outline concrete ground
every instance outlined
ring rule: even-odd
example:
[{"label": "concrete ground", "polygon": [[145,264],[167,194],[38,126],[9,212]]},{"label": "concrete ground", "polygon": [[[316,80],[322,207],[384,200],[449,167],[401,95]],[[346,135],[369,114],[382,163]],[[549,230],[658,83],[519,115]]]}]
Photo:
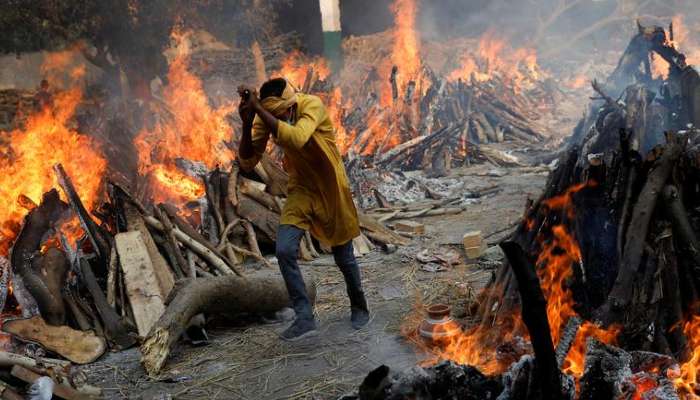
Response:
[{"label": "concrete ground", "polygon": [[159,379],[148,379],[139,364],[139,355],[137,349],[111,354],[85,368],[93,383],[103,388],[106,398],[113,399],[336,399],[342,395],[355,391],[368,372],[382,364],[398,369],[408,368],[419,362],[424,355],[402,335],[401,328],[409,325],[407,318],[417,305],[445,299],[446,288],[455,282],[466,282],[475,293],[489,280],[492,270],[476,264],[458,266],[444,272],[426,272],[414,256],[423,249],[455,249],[464,257],[461,245],[462,236],[466,231],[481,230],[490,242],[494,243],[509,232],[507,228],[518,221],[528,197],[535,198],[541,191],[548,173],[544,169],[512,168],[503,176],[491,176],[492,167],[482,165],[453,170],[450,176],[465,181],[465,190],[476,189],[497,185],[501,191],[470,206],[462,214],[415,219],[426,224],[426,235],[413,239],[411,244],[391,254],[375,251],[360,259],[365,288],[373,314],[373,320],[361,331],[353,331],[349,323],[349,307],[341,274],[328,257],[303,266],[304,276],[315,278],[318,283],[316,311],[320,324],[320,335],[294,343],[281,342],[277,336],[288,323],[266,324],[258,319],[241,319],[234,327],[212,326],[208,328],[210,343],[202,347],[195,347],[185,343],[178,344]]}]

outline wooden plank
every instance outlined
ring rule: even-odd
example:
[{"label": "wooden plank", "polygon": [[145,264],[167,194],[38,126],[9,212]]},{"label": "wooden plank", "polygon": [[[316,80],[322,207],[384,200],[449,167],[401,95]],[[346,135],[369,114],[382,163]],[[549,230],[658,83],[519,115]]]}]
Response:
[{"label": "wooden plank", "polygon": [[129,300],[139,335],[145,337],[165,310],[164,301],[166,297],[162,293],[154,267],[142,235],[139,231],[130,231],[115,235],[115,242],[126,289],[126,294]]},{"label": "wooden plank", "polygon": [[396,230],[401,232],[405,232],[417,234],[425,234],[425,225],[421,223],[409,220],[402,220],[400,221],[396,221],[394,225]]},{"label": "wooden plank", "polygon": [[127,226],[129,231],[137,231],[141,233],[141,237],[149,256],[153,270],[157,279],[161,294],[163,299],[167,298],[174,285],[174,275],[167,262],[158,249],[140,213],[131,204],[125,203],[125,212],[127,220]]},{"label": "wooden plank", "polygon": [[93,331],[79,331],[66,326],[56,326],[48,325],[39,315],[28,319],[17,319],[4,322],[2,330],[18,337],[23,340],[39,343],[46,349],[56,353],[76,364],[84,364],[93,362],[105,352],[107,347],[104,339],[95,335]]}]

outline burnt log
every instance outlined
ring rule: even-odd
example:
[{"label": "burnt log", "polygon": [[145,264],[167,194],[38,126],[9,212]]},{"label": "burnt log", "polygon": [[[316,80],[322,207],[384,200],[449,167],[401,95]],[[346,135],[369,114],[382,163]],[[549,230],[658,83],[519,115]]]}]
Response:
[{"label": "burnt log", "polygon": [[127,326],[112,307],[108,303],[105,295],[98,284],[89,262],[84,258],[81,257],[79,261],[82,281],[85,285],[93,300],[93,303],[102,322],[107,340],[117,349],[125,349],[133,346],[136,342],[134,337],[130,335]]},{"label": "burnt log", "polygon": [[599,310],[601,318],[608,323],[620,321],[624,312],[631,301],[632,293],[634,287],[633,283],[636,277],[642,261],[649,225],[660,194],[673,168],[681,153],[680,147],[674,143],[670,143],[666,148],[661,158],[655,162],[654,168],[650,173],[633,209],[623,248],[623,253],[620,263],[620,268],[614,285],[607,300]]},{"label": "burnt log", "polygon": [[35,258],[40,257],[39,250],[43,237],[52,226],[58,222],[62,214],[68,210],[69,206],[60,199],[58,193],[55,189],[45,193],[39,206],[31,211],[24,219],[24,224],[14,244],[10,258],[13,271],[22,278],[24,286],[36,301],[41,314],[49,324],[60,325],[65,322],[65,310],[61,298],[60,291],[58,294],[51,290],[50,285],[35,268],[41,264],[33,262]]},{"label": "burnt log", "polygon": [[108,262],[111,246],[109,242],[111,237],[99,226],[93,220],[80,199],[70,178],[65,171],[61,164],[56,164],[54,168],[59,184],[68,198],[69,203],[79,219],[81,226],[85,231],[97,255],[106,263]]},{"label": "burnt log", "polygon": [[681,256],[680,259],[690,266],[696,287],[700,287],[700,244],[688,218],[688,213],[680,197],[679,191],[677,187],[672,185],[667,185],[664,189],[662,194],[666,204],[667,213],[672,223],[674,237],[677,249]]},{"label": "burnt log", "polygon": [[534,263],[528,257],[518,243],[507,241],[500,244],[510,264],[518,284],[518,288],[520,293],[522,318],[529,331],[535,355],[534,381],[535,387],[529,387],[532,391],[522,398],[538,399],[563,399],[561,388],[561,373],[558,367],[548,319],[546,309],[547,303],[542,292]]}]

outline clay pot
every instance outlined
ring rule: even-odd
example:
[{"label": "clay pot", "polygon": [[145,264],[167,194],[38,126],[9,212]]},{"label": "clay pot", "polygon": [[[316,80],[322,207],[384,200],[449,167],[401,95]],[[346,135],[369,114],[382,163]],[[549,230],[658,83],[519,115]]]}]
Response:
[{"label": "clay pot", "polygon": [[427,307],[426,312],[427,316],[418,328],[419,335],[428,345],[438,345],[445,344],[462,332],[462,328],[460,324],[453,319],[450,314],[452,308],[448,305],[442,304],[437,304]]}]

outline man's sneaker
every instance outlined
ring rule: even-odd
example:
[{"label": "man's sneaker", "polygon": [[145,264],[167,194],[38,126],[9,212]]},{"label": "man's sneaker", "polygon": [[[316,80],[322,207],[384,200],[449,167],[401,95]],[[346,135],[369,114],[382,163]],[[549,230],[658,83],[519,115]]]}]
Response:
[{"label": "man's sneaker", "polygon": [[370,315],[368,309],[355,308],[354,306],[351,310],[351,324],[354,329],[358,330],[365,326],[370,320]]},{"label": "man's sneaker", "polygon": [[297,318],[292,324],[291,326],[281,333],[280,338],[286,341],[296,341],[301,339],[305,337],[312,336],[318,333],[316,321],[312,319],[301,319]]}]

